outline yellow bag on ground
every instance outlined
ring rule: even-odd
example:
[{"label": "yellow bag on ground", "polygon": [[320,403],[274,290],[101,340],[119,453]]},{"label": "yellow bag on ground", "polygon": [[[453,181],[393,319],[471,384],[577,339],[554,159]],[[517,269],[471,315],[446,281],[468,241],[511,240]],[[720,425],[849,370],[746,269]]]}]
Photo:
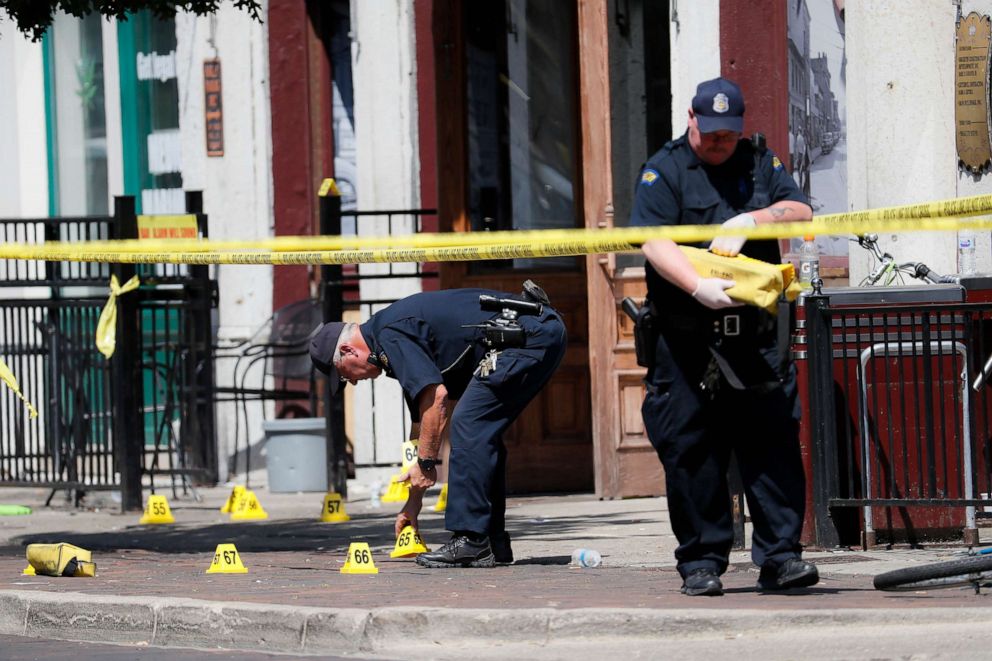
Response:
[{"label": "yellow bag on ground", "polygon": [[787,300],[791,302],[797,298],[802,289],[795,277],[795,270],[792,264],[772,264],[741,255],[734,257],[727,257],[714,254],[707,250],[686,246],[680,246],[697,272],[702,277],[734,280],[737,284],[725,292],[733,300],[763,308],[774,315],[777,311],[777,305],[780,295],[784,292]]},{"label": "yellow bag on ground", "polygon": [[29,565],[33,569],[36,575],[90,577],[95,576],[96,567],[92,560],[91,552],[76,546],[66,543],[36,543],[27,545],[26,554]]}]

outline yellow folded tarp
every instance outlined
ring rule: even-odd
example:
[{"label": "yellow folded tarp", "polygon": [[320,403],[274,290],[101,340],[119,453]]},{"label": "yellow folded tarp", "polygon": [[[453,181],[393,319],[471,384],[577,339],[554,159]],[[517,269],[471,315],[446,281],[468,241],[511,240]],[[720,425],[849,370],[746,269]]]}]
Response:
[{"label": "yellow folded tarp", "polygon": [[706,250],[685,246],[680,247],[701,277],[726,279],[735,281],[736,285],[725,292],[733,300],[763,308],[774,315],[777,311],[777,306],[780,295],[784,292],[787,300],[791,302],[796,299],[802,290],[795,276],[795,270],[792,264],[772,264],[740,255],[733,257],[727,257],[714,254]]},{"label": "yellow folded tarp", "polygon": [[27,545],[26,554],[29,565],[36,575],[59,576],[94,577],[96,572],[96,567],[92,560],[91,552],[67,543],[37,543]]}]

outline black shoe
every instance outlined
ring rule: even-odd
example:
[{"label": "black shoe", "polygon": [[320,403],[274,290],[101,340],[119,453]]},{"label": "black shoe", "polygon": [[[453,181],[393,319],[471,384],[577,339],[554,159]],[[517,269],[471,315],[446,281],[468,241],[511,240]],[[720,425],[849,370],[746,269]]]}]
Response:
[{"label": "black shoe", "polygon": [[790,558],[778,567],[768,566],[762,566],[757,585],[760,590],[782,590],[812,586],[819,582],[819,574],[815,565],[799,558]]},{"label": "black shoe", "polygon": [[719,596],[723,595],[723,588],[722,583],[716,570],[709,568],[702,568],[691,571],[684,579],[681,592],[689,596]]},{"label": "black shoe", "polygon": [[473,541],[467,535],[455,534],[448,542],[436,551],[419,554],[416,558],[416,563],[421,566],[432,568],[476,567],[481,568],[494,567],[496,562],[487,536],[478,541]]},{"label": "black shoe", "polygon": [[508,533],[504,531],[490,536],[490,544],[495,560],[496,564],[512,564],[514,561],[512,549],[510,543],[510,537]]}]

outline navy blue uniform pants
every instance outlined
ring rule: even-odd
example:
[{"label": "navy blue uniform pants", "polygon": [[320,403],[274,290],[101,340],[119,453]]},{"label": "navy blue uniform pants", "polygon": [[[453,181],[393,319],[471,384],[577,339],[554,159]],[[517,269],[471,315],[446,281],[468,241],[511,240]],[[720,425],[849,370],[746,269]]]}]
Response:
[{"label": "navy blue uniform pants", "polygon": [[[731,449],[737,458],[753,525],[752,558],[756,566],[777,566],[801,553],[800,539],[805,505],[805,482],[798,438],[799,410],[794,366],[790,363],[777,388],[734,390],[725,382],[713,398],[698,386],[711,356],[707,344],[694,337],[659,336],[655,363],[646,377],[648,390],[642,409],[646,430],[664,466],[670,519],[679,544],[675,554],[682,577],[696,569],[709,568],[724,573],[733,541],[732,517],[729,490],[726,477]],[[778,373],[776,347],[768,346],[762,349],[747,346],[750,355]]]},{"label": "navy blue uniform pants", "polygon": [[505,527],[505,483],[506,449],[501,438],[504,432],[549,380],[563,357],[566,343],[565,326],[554,310],[547,307],[541,317],[523,316],[518,320],[527,333],[526,347],[503,350],[497,360],[496,368],[486,376],[475,374],[457,404],[450,422],[449,490],[445,521],[447,530],[492,534],[502,532]]}]

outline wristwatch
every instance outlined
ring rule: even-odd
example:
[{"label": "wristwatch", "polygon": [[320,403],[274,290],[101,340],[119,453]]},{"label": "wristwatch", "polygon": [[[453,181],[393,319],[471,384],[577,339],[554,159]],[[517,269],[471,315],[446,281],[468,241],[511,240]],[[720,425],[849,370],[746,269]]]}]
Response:
[{"label": "wristwatch", "polygon": [[422,471],[429,471],[433,469],[438,465],[439,465],[443,462],[439,459],[435,458],[426,458],[418,457],[417,462]]}]

